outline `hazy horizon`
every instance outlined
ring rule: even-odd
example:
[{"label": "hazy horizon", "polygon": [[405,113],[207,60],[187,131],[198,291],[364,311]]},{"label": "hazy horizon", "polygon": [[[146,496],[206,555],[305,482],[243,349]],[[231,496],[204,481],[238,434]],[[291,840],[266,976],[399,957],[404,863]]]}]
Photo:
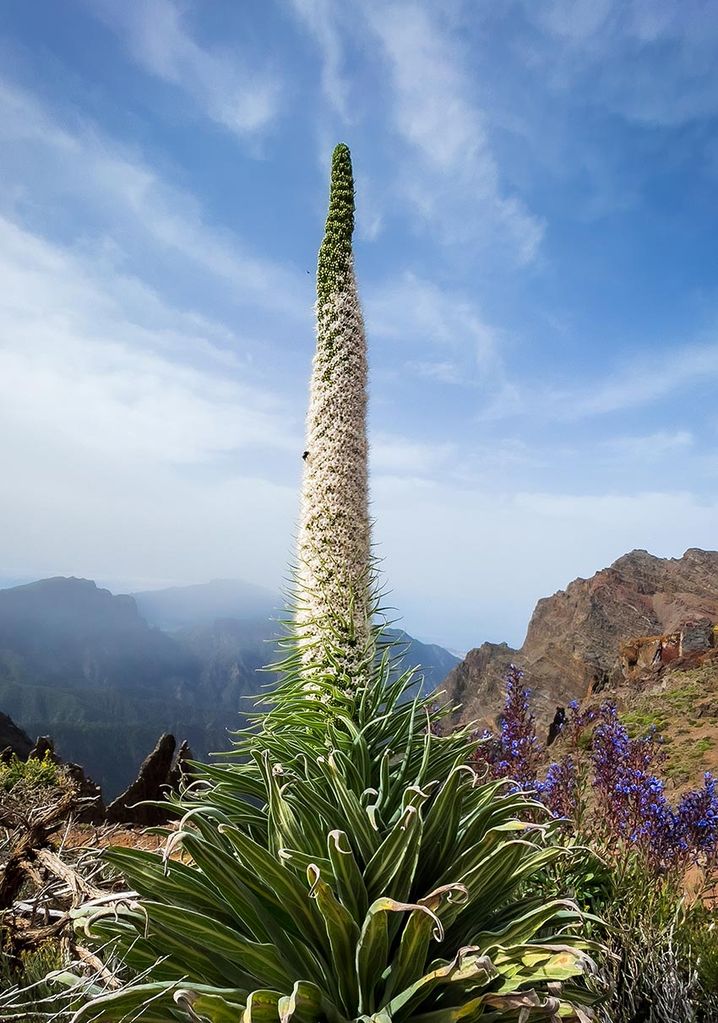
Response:
[{"label": "hazy horizon", "polygon": [[[281,591],[240,577],[219,577],[191,581],[135,579],[123,580],[115,578],[95,578],[91,576],[80,576],[76,573],[48,572],[37,576],[8,577],[0,569],[0,590],[28,584],[47,578],[60,577],[71,577],[89,579],[99,587],[106,589],[116,595],[133,595],[144,592],[149,593],[166,589],[185,589],[210,585],[214,583],[234,583],[259,591],[261,595],[274,601],[278,612],[285,607]],[[474,636],[468,643],[460,644],[435,633],[425,633],[401,613],[401,609],[397,607],[397,616],[390,616],[393,626],[404,630],[422,643],[440,645],[457,656],[464,656],[470,650],[487,641],[498,643],[507,642],[511,647],[519,648],[523,643],[531,615],[511,634]],[[539,594],[538,598],[551,596],[558,590],[565,590],[573,578],[567,580],[555,590]],[[610,566],[603,565],[597,567],[596,571]]]},{"label": "hazy horizon", "polygon": [[[90,576],[80,576],[73,574],[51,572],[37,576],[7,577],[0,570],[0,591],[55,578],[67,579],[74,578],[93,582],[100,589],[105,589],[117,596],[121,595],[134,596],[161,592],[167,590],[184,590],[209,586],[219,583],[237,584],[251,590],[257,590],[261,596],[273,601],[273,608],[280,614],[286,607],[281,592],[268,589],[258,584],[239,578],[219,578],[203,580],[187,583],[163,580],[137,580],[125,581],[114,579],[96,579]],[[422,643],[439,645],[457,656],[464,656],[470,647],[456,649],[449,646],[437,638],[416,635],[408,624],[400,618],[392,623],[395,628],[404,630]],[[249,615],[242,615],[243,618],[249,618]],[[264,617],[258,613],[257,618]]]}]

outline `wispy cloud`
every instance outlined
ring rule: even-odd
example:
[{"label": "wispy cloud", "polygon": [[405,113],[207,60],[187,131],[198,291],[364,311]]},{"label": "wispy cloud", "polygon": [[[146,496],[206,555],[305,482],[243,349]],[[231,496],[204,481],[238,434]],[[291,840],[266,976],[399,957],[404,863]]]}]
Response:
[{"label": "wispy cloud", "polygon": [[370,451],[371,470],[376,473],[416,477],[431,475],[446,464],[456,454],[456,445],[452,443],[440,443],[417,440],[394,434],[380,433],[373,436]]},{"label": "wispy cloud", "polygon": [[291,0],[293,8],[313,37],[320,51],[322,89],[333,110],[345,121],[351,120],[349,101],[349,83],[343,71],[344,57],[344,48],[341,31],[338,24],[339,5],[333,0]]},{"label": "wispy cloud", "polygon": [[678,430],[672,431],[662,430],[650,434],[621,436],[604,440],[599,443],[599,449],[618,460],[632,462],[637,460],[643,463],[654,463],[679,452],[685,452],[694,445],[694,435],[689,430]]},{"label": "wispy cloud", "polygon": [[272,352],[277,325],[295,323],[312,295],[303,275],[252,250],[242,239],[212,223],[193,194],[173,184],[150,157],[114,139],[72,108],[46,106],[29,92],[0,81],[0,129],[6,142],[0,155],[4,187],[0,195],[0,269],[5,285],[0,300],[0,418],[3,435],[10,439],[0,454],[3,477],[14,480],[12,498],[0,510],[0,531],[6,539],[4,562],[11,569],[117,577],[120,561],[124,575],[197,581],[226,572],[228,543],[238,572],[257,581],[278,583],[286,553],[275,536],[291,536],[294,488],[278,481],[299,463],[301,420],[291,400],[276,394],[281,385],[254,356]]},{"label": "wispy cloud", "polygon": [[[667,347],[645,349],[628,358],[617,356],[600,377],[593,371],[587,384],[585,374],[577,374],[570,383],[546,376],[533,379],[529,387],[519,376],[502,375],[504,390],[483,411],[482,418],[498,419],[522,416],[541,422],[574,422],[641,410],[689,389],[695,392],[712,390],[718,377],[718,343],[694,342]],[[667,442],[670,437],[686,439],[684,433],[657,433]]]},{"label": "wispy cloud", "polygon": [[[367,322],[371,331],[378,336],[396,341],[409,343],[415,353],[422,350],[443,351],[473,368],[495,366],[499,360],[500,340],[499,332],[486,322],[473,302],[463,294],[453,289],[447,289],[410,271],[405,271],[400,277],[390,280],[386,284],[367,291],[365,302]],[[449,375],[450,361],[443,358],[437,372]]]},{"label": "wispy cloud", "polygon": [[[536,258],[544,232],[544,225],[504,183],[491,140],[480,96],[474,94],[468,56],[440,10],[412,2],[375,2],[371,0],[359,6],[325,0],[292,0],[295,11],[311,34],[319,50],[322,90],[332,112],[353,127],[363,106],[350,101],[360,93],[363,73],[369,91],[379,90],[379,103],[387,102],[373,126],[393,141],[401,139],[403,152],[392,145],[393,193],[423,231],[429,229],[447,245],[494,243],[523,265]],[[353,73],[346,71],[351,60]]]},{"label": "wispy cloud", "polygon": [[528,17],[546,33],[549,42],[543,47],[533,46],[532,57],[541,61],[552,84],[568,91],[591,94],[594,105],[601,104],[632,121],[655,126],[677,126],[718,114],[718,73],[714,55],[718,42],[718,22],[706,4],[652,3],[645,0],[554,0],[540,4],[523,0]]},{"label": "wispy cloud", "polygon": [[603,415],[650,404],[693,385],[707,386],[718,377],[718,344],[686,344],[662,351],[651,350],[650,354],[643,354],[609,372],[602,380],[594,381],[590,389],[578,388],[572,393],[556,394],[552,406],[558,418],[575,419],[598,415]]},{"label": "wispy cloud", "polygon": [[412,372],[423,378],[445,384],[459,385],[467,382],[461,375],[459,367],[456,363],[448,360],[412,360],[407,363],[407,368]]},{"label": "wispy cloud", "polygon": [[277,69],[233,44],[232,48],[201,45],[193,35],[181,8],[172,0],[135,0],[131,3],[117,4],[107,0],[95,0],[90,8],[122,36],[133,59],[148,73],[175,87],[187,96],[195,107],[214,122],[243,139],[262,133],[277,120],[280,113],[283,88]]},{"label": "wispy cloud", "polygon": [[[246,364],[226,354],[227,328],[168,307],[156,294],[113,275],[104,280],[101,268],[4,220],[0,220],[0,273],[5,284],[0,302],[0,395],[4,435],[15,437],[15,445],[48,437],[78,453],[91,449],[111,460],[191,464],[252,448],[293,450],[292,417],[275,396],[256,382]],[[241,349],[241,342],[234,338],[233,349]],[[129,310],[125,300],[129,292],[132,299]]]},{"label": "wispy cloud", "polygon": [[224,326],[171,307],[144,285],[106,269],[100,261],[49,242],[0,217],[0,271],[4,284],[0,297],[0,429],[6,440],[0,452],[0,473],[13,485],[0,509],[0,533],[4,539],[3,564],[10,573],[86,575],[90,577],[158,577],[186,583],[232,571],[273,586],[279,583],[286,551],[276,537],[290,537],[295,487],[280,483],[275,461],[296,463],[300,421],[281,399],[255,378],[250,366],[229,350],[240,352],[244,345]]},{"label": "wispy cloud", "polygon": [[145,160],[142,155],[117,143],[91,123],[70,113],[49,109],[30,93],[0,79],[0,129],[6,142],[0,161],[5,178],[13,184],[0,195],[0,204],[32,222],[53,223],[60,209],[67,215],[64,231],[85,237],[94,230],[97,236],[112,234],[112,246],[140,259],[150,246],[195,267],[230,289],[231,301],[295,314],[305,301],[306,284],[298,273],[249,250],[236,235],[209,224],[195,196],[165,180],[155,166]]},{"label": "wispy cloud", "polygon": [[516,195],[509,194],[502,185],[499,167],[492,148],[480,103],[473,96],[463,48],[438,16],[423,5],[402,2],[367,6],[367,15],[371,30],[380,43],[389,70],[391,86],[390,104],[393,128],[410,148],[410,156],[400,164],[401,185],[420,217],[447,242],[462,243],[479,240],[507,241],[521,264],[535,259],[545,228]]}]

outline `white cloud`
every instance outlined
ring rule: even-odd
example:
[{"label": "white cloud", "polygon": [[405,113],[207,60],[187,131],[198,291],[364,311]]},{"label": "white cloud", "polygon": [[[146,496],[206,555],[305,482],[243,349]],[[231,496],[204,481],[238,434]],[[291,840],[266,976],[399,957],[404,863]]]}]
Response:
[{"label": "white cloud", "polygon": [[357,210],[356,221],[359,236],[364,240],[372,242],[377,240],[383,230],[385,217],[385,208],[379,192],[368,175],[359,171],[355,176]]},{"label": "white cloud", "polygon": [[553,0],[541,4],[524,0],[526,14],[548,37],[545,47],[532,47],[533,58],[541,60],[549,81],[562,89],[583,97],[590,94],[592,105],[601,104],[630,120],[650,125],[677,126],[698,119],[713,117],[718,113],[718,75],[714,54],[718,43],[718,22],[708,4],[657,3],[652,0]]},{"label": "white cloud", "polygon": [[[106,282],[94,266],[0,218],[0,275],[5,283],[0,301],[0,405],[4,435],[13,446],[49,438],[77,453],[90,449],[123,463],[193,464],[251,448],[293,450],[292,418],[275,396],[256,384],[241,359],[226,352],[227,329],[168,307],[148,291],[133,291],[134,306],[131,312],[125,307],[126,283],[113,277]],[[232,348],[241,350],[241,342],[234,337]],[[35,471],[30,458],[24,472]]]},{"label": "white cloud", "polygon": [[[11,499],[0,503],[0,531],[4,539],[2,559],[3,575],[35,579],[51,575],[74,575],[97,579],[145,580],[147,585],[187,584],[232,575],[278,590],[289,558],[297,488],[241,472],[205,479],[200,487],[192,476],[147,462],[123,468],[97,453],[96,458],[77,459],[77,453],[54,443],[51,437],[48,443],[0,452],[0,465],[13,481]],[[28,473],[26,457],[32,457],[35,471]]]},{"label": "white cloud", "polygon": [[5,142],[0,161],[5,180],[13,184],[0,195],[0,207],[43,225],[57,216],[58,208],[69,218],[67,228],[84,240],[92,235],[113,238],[109,246],[122,259],[132,258],[138,265],[151,247],[160,251],[160,262],[168,265],[172,257],[222,283],[232,303],[247,303],[272,311],[295,316],[305,303],[306,284],[296,271],[251,253],[237,236],[208,223],[194,196],[166,181],[142,156],[123,148],[92,125],[74,116],[47,109],[32,95],[0,79],[0,126]]},{"label": "white cloud", "polygon": [[453,289],[446,289],[409,271],[405,271],[401,276],[373,289],[368,289],[364,304],[368,327],[371,333],[377,336],[410,344],[416,353],[423,347],[454,352],[468,361],[471,366],[488,366],[497,362],[500,346],[499,333],[485,322],[475,304],[464,295]]},{"label": "white cloud", "polygon": [[251,137],[266,130],[278,117],[281,107],[282,87],[276,70],[250,60],[237,41],[230,47],[206,47],[199,44],[187,26],[181,10],[172,0],[134,0],[130,3],[118,4],[108,0],[96,0],[89,7],[124,38],[132,57],[144,70],[184,92],[210,119],[241,138]]},{"label": "white cloud", "polygon": [[527,210],[519,198],[505,192],[481,107],[471,95],[471,79],[461,47],[440,20],[423,6],[413,3],[382,3],[366,7],[370,28],[380,42],[391,75],[391,112],[394,129],[410,148],[412,153],[400,163],[400,187],[421,217],[446,241],[459,244],[477,240],[507,242],[521,263],[530,263],[536,256],[544,231],[544,224]]},{"label": "white cloud", "polygon": [[282,481],[276,463],[296,458],[301,424],[288,407],[257,381],[241,356],[242,342],[224,326],[168,306],[145,286],[106,271],[101,262],[67,251],[0,218],[0,413],[0,473],[9,482],[0,509],[3,571],[12,575],[66,574],[191,582],[231,573],[273,586],[279,583],[289,547],[295,506],[295,486]]},{"label": "white cloud", "polygon": [[[703,341],[643,350],[629,358],[618,359],[600,376],[594,371],[589,384],[585,384],[586,372],[570,383],[533,379],[529,388],[519,380],[502,379],[502,388],[482,412],[482,419],[498,419],[523,416],[542,422],[570,422],[640,410],[690,388],[696,392],[709,389],[718,378],[718,344]],[[663,434],[664,442],[669,435]]]},{"label": "white cloud", "polygon": [[[317,43],[320,55],[322,88],[332,113],[353,127],[361,118],[363,95],[360,84],[366,74],[366,92],[373,94],[378,87],[382,94],[371,101],[372,118],[380,108],[382,116],[372,130],[388,131],[389,140],[401,139],[403,151],[394,162],[394,195],[424,229],[430,228],[438,239],[449,244],[497,243],[522,264],[534,261],[541,243],[545,224],[502,184],[499,165],[491,144],[484,110],[472,93],[472,75],[460,43],[436,10],[414,2],[368,2],[358,5],[326,0],[292,0],[295,11]],[[389,212],[389,203],[375,216],[369,216],[370,225],[380,224]],[[351,73],[345,70],[351,56]],[[373,237],[371,225],[366,236]]]},{"label": "white cloud", "polygon": [[595,382],[589,390],[581,390],[562,396],[558,395],[552,405],[557,418],[568,419],[607,414],[652,403],[689,386],[704,384],[718,377],[718,344],[691,344],[643,354],[608,374],[604,380]]},{"label": "white cloud", "polygon": [[371,438],[370,453],[370,466],[373,474],[404,475],[414,477],[431,475],[446,464],[456,453],[456,445],[452,443],[437,443],[413,440],[403,436],[384,433],[377,433]]},{"label": "white cloud", "polygon": [[[279,583],[290,543],[296,488],[283,482],[290,465],[298,475],[302,425],[297,409],[268,386],[267,360],[274,360],[273,328],[295,324],[304,306],[308,315],[310,292],[303,275],[254,254],[236,236],[211,224],[192,195],[171,185],[145,158],[117,144],[73,111],[46,108],[28,93],[0,82],[0,124],[5,140],[0,163],[5,185],[0,198],[0,425],[5,441],[0,452],[0,472],[12,483],[0,510],[3,568],[12,575],[79,574],[91,577],[152,578],[188,582],[231,573],[271,585]],[[209,290],[212,316],[197,312],[192,302]],[[236,316],[216,317],[241,307],[243,330],[232,326]]]},{"label": "white cloud", "polygon": [[349,101],[349,84],[343,72],[344,50],[341,34],[337,22],[338,6],[336,0],[290,0],[296,13],[313,36],[319,48],[322,63],[321,76],[321,83],[323,91],[334,111],[345,121],[351,120]]},{"label": "white cloud", "polygon": [[603,440],[598,447],[621,461],[638,461],[645,464],[663,460],[667,456],[681,451],[685,452],[693,446],[694,440],[693,434],[686,430],[680,430],[670,431],[662,430],[651,434],[631,436],[624,436]]},{"label": "white cloud", "polygon": [[447,360],[439,361],[420,360],[407,362],[407,369],[421,377],[446,384],[461,384],[466,382],[462,376],[458,365],[454,362]]}]

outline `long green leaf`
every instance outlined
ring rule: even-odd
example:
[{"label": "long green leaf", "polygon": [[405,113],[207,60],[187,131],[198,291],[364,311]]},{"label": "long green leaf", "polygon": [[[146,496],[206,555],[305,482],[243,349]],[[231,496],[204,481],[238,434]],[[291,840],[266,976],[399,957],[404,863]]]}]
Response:
[{"label": "long green leaf", "polygon": [[507,947],[518,944],[522,944],[535,937],[546,924],[557,917],[562,910],[562,926],[568,923],[579,923],[583,918],[576,905],[566,900],[553,900],[518,917],[499,931],[483,931],[474,936],[472,943],[480,946],[488,955],[496,947]]},{"label": "long green leaf", "polygon": [[395,996],[385,1007],[393,1019],[400,1021],[411,1017],[433,991],[438,987],[457,985],[460,989],[469,985],[474,988],[488,984],[496,975],[496,971],[490,959],[482,955],[478,949],[469,947],[460,950],[455,958],[450,962],[436,967],[413,984]]},{"label": "long green leaf", "polygon": [[458,830],[465,790],[473,781],[474,773],[467,765],[461,765],[453,769],[435,796],[425,816],[424,829],[424,836],[427,846],[436,850],[436,861],[440,864],[453,859],[454,850],[458,837]]},{"label": "long green leaf", "polygon": [[386,836],[366,866],[364,874],[368,895],[371,900],[387,890],[401,868],[404,854],[411,844],[413,835],[420,816],[419,811],[412,806],[408,806]]},{"label": "long green leaf", "polygon": [[317,1023],[321,1020],[325,1020],[329,1023],[340,1023],[341,1018],[335,1005],[329,1001],[320,987],[306,981],[296,981],[290,995],[282,997],[279,1002],[279,1009],[280,1023]]},{"label": "long green leaf", "polygon": [[334,978],[344,1010],[349,1016],[353,1015],[358,998],[358,986],[354,958],[355,949],[359,936],[359,928],[350,913],[338,900],[328,884],[322,880],[318,868],[310,867],[307,872],[308,879],[311,885],[311,891],[323,919],[332,955],[332,964],[334,971]]},{"label": "long green leaf", "polygon": [[464,891],[448,887],[439,890],[420,900],[411,912],[402,933],[398,949],[390,965],[385,985],[384,996],[388,1000],[416,982],[424,973],[430,941],[433,939],[439,942],[444,938],[444,932],[438,913],[442,903],[454,896],[463,899]]},{"label": "long green leaf", "polygon": [[375,992],[386,967],[389,945],[387,911],[391,905],[391,899],[381,899],[376,901],[369,907],[356,948],[356,969],[359,992],[359,1013],[363,1015],[371,1014],[376,1008]]},{"label": "long green leaf", "polygon": [[242,1023],[278,1023],[279,1017],[279,1002],[282,996],[280,992],[266,989],[257,989],[250,993],[242,1018]]},{"label": "long green leaf", "polygon": [[226,922],[227,908],[221,897],[213,886],[209,884],[201,872],[183,863],[173,860],[164,863],[161,855],[144,850],[115,847],[104,851],[103,858],[122,873],[141,895],[171,904],[175,902],[200,911],[211,911]]},{"label": "long green leaf", "polygon": [[357,863],[346,833],[340,830],[334,830],[329,833],[327,842],[332,873],[340,900],[358,923],[363,920],[368,908],[368,898],[364,877]]},{"label": "long green leaf", "polygon": [[387,889],[390,896],[403,902],[410,900],[415,884],[416,869],[422,847],[423,831],[423,819],[418,811],[407,823],[407,842],[401,853],[401,858],[396,872]]},{"label": "long green leaf", "polygon": [[[182,1008],[188,1008],[196,1018],[205,1018],[212,1023],[236,1023],[245,1009],[248,993],[244,992],[227,993],[209,992],[202,992],[194,988],[190,989],[180,988],[174,993],[174,1001]],[[237,999],[241,994],[242,1000]]]},{"label": "long green leaf", "polygon": [[71,1023],[117,1023],[131,1019],[149,1023],[166,1023],[173,1018],[175,1006],[172,995],[179,985],[176,981],[169,983],[160,983],[154,982],[134,985],[115,992],[100,995],[77,1010],[72,1017]]},{"label": "long green leaf", "polygon": [[332,784],[335,796],[346,818],[352,835],[365,861],[369,861],[380,843],[379,837],[372,827],[369,818],[358,797],[346,785],[334,758],[330,755],[327,759],[327,768]]},{"label": "long green leaf", "polygon": [[222,825],[218,830],[226,836],[250,871],[254,871],[261,884],[272,889],[286,912],[294,918],[295,924],[313,944],[322,947],[323,939],[319,922],[314,913],[308,890],[295,874],[280,863],[265,849],[237,829]]},{"label": "long green leaf", "polygon": [[268,983],[288,990],[293,984],[291,973],[280,951],[273,944],[256,942],[246,938],[237,931],[197,912],[157,903],[147,902],[144,907],[152,924],[159,924],[164,930],[170,930],[193,947],[216,953],[228,960],[237,964],[241,971],[255,977],[259,983]]}]

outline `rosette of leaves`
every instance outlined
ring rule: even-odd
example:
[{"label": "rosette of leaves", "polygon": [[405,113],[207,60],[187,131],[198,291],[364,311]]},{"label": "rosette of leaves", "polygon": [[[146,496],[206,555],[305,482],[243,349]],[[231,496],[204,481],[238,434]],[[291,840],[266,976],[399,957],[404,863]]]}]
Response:
[{"label": "rosette of leaves", "polygon": [[[582,915],[570,901],[526,898],[527,881],[567,855],[540,805],[523,792],[510,792],[505,781],[482,782],[465,763],[466,748],[423,727],[414,704],[390,708],[383,721],[354,732],[351,746],[311,759],[298,756],[289,767],[256,748],[248,763],[210,767],[214,783],[209,799],[186,800],[180,831],[171,834],[166,855],[120,848],[107,855],[135,890],[125,903],[79,910],[76,925],[89,940],[109,950],[131,984],[106,994],[97,989],[74,1017],[75,1023],[136,1019],[151,1023],[175,1019],[213,1023],[341,1023],[353,1020],[446,1022],[464,1020],[589,1019],[581,1006],[591,1001],[585,981],[591,969],[590,944],[581,937]],[[396,742],[386,744],[386,721],[390,721]]]}]

